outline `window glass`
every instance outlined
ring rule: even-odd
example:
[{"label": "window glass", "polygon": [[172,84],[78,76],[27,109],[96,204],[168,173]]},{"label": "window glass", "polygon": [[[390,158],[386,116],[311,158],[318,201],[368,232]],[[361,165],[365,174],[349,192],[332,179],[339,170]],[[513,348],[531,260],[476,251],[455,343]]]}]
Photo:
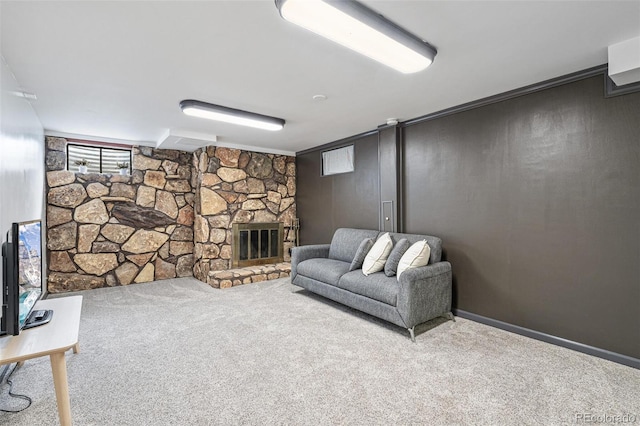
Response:
[{"label": "window glass", "polygon": [[81,165],[86,165],[88,173],[104,173],[115,174],[120,172],[120,166],[126,166],[127,171],[131,172],[131,151],[124,149],[107,148],[95,146],[89,146],[73,144],[67,144],[67,164],[68,170],[74,171],[78,171]]}]

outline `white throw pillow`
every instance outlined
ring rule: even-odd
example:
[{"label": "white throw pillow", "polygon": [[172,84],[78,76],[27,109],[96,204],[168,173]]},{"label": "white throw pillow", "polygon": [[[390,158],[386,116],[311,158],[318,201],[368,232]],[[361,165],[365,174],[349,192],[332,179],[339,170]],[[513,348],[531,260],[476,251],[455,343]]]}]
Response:
[{"label": "white throw pillow", "polygon": [[427,265],[430,257],[430,247],[424,239],[415,243],[406,251],[400,260],[397,270],[397,279],[400,280],[400,276],[405,270]]},{"label": "white throw pillow", "polygon": [[388,232],[378,238],[378,239],[369,251],[366,256],[362,266],[363,274],[367,276],[373,273],[378,272],[383,270],[386,261],[393,247],[393,242]]}]

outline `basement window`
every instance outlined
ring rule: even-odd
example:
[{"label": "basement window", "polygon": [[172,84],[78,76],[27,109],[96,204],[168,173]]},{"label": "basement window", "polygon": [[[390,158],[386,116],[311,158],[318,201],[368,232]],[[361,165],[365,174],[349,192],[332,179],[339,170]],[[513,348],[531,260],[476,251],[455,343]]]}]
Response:
[{"label": "basement window", "polygon": [[69,143],[67,146],[67,168],[71,171],[79,171],[79,167],[85,162],[87,168],[86,173],[102,173],[115,174],[119,173],[121,166],[126,165],[126,169],[131,172],[131,149],[124,149],[107,147],[76,144]]},{"label": "basement window", "polygon": [[347,146],[322,152],[322,175],[324,176],[352,172],[354,171],[354,146],[352,145]]}]

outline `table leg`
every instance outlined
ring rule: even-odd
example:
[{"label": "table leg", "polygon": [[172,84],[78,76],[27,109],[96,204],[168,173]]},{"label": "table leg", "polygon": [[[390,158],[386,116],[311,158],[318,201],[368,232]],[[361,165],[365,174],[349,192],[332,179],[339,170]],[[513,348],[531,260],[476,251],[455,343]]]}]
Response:
[{"label": "table leg", "polygon": [[77,343],[73,346],[73,352],[74,354],[78,354],[79,352],[79,342]]},{"label": "table leg", "polygon": [[68,390],[67,373],[65,356],[64,352],[50,353],[50,358],[57,403],[60,422],[62,426],[71,426],[71,415],[69,395]]}]

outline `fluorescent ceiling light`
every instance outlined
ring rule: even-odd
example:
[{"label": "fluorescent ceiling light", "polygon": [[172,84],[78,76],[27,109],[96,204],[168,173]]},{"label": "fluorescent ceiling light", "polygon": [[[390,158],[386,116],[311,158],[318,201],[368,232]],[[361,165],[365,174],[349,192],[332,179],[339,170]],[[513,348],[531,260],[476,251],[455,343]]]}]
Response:
[{"label": "fluorescent ceiling light", "polygon": [[285,19],[382,63],[403,73],[412,73],[420,71],[428,67],[433,61],[437,52],[432,46],[363,5],[353,0],[332,1],[312,0],[274,0],[281,16]]},{"label": "fluorescent ceiling light", "polygon": [[278,118],[226,107],[212,104],[195,100],[184,100],[180,102],[181,109],[186,115],[240,125],[267,130],[274,131],[281,130],[284,126],[285,120]]}]

